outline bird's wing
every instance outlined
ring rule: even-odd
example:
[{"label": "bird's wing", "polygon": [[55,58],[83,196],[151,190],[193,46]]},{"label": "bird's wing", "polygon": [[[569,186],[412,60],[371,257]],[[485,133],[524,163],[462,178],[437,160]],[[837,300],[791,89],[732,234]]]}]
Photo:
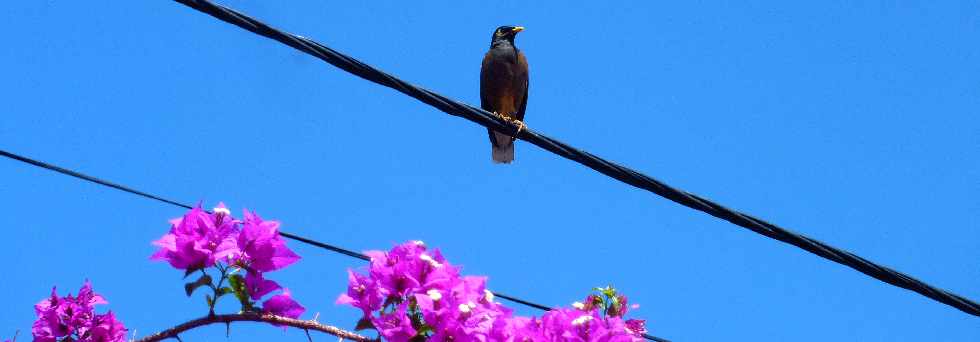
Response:
[{"label": "bird's wing", "polygon": [[522,72],[524,80],[524,87],[523,95],[518,101],[517,106],[516,119],[522,121],[524,120],[528,97],[529,79],[529,69],[527,61],[523,53],[519,51],[518,54],[518,69]]},{"label": "bird's wing", "polygon": [[[489,65],[491,60],[491,53],[487,52],[482,62],[480,78],[480,89],[481,109],[488,111],[493,112],[492,103],[493,103],[489,93],[490,91],[489,83],[490,83]],[[488,128],[487,130],[490,141],[494,147],[499,147],[502,145],[495,140],[494,132]]]},{"label": "bird's wing", "polygon": [[481,109],[488,111],[493,111],[492,106],[492,101],[490,98],[489,89],[490,77],[489,70],[489,66],[491,59],[491,55],[488,51],[485,56],[482,62],[480,77],[480,89]]}]

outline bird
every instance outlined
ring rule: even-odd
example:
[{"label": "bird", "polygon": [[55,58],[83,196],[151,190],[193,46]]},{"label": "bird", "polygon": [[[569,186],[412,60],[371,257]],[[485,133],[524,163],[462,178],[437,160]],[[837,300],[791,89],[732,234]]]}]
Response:
[{"label": "bird", "polygon": [[[485,54],[482,64],[480,76],[480,90],[481,108],[498,116],[518,126],[517,135],[525,126],[523,122],[527,105],[529,78],[528,65],[525,55],[514,45],[514,40],[517,34],[525,29],[521,26],[500,26],[493,31],[489,51]],[[514,148],[515,136],[494,131],[488,128],[488,133],[492,150],[491,156],[494,163],[511,163],[514,159]]]}]

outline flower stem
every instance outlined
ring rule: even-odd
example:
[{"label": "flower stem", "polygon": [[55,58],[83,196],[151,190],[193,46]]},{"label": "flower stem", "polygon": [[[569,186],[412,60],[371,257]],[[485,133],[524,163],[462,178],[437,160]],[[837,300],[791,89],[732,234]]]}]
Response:
[{"label": "flower stem", "polygon": [[209,284],[214,294],[212,301],[210,302],[209,311],[209,316],[215,316],[214,308],[220,296],[222,295],[221,290],[223,284],[227,277],[227,268],[224,267],[217,263],[215,264],[216,268],[220,271],[221,275],[218,282],[216,286]]}]

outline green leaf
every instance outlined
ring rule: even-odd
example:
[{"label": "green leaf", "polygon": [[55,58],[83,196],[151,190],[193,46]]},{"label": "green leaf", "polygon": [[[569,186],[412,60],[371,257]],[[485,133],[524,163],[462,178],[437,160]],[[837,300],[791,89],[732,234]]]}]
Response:
[{"label": "green leaf", "polygon": [[418,330],[417,328],[417,334],[420,336],[428,336],[428,334],[434,332],[434,329],[428,325],[423,324]]},{"label": "green leaf", "polygon": [[608,297],[615,297],[616,293],[616,290],[611,285],[602,289],[602,293]]},{"label": "green leaf", "polygon": [[195,281],[187,283],[184,285],[187,296],[190,297],[196,289],[202,286],[208,285],[212,285],[212,280],[210,276],[206,274],[204,274]]},{"label": "green leaf", "polygon": [[214,303],[214,300],[210,294],[207,294],[206,297],[206,302],[210,308],[211,307],[212,307]]},{"label": "green leaf", "polygon": [[229,283],[230,284],[232,289],[236,289],[240,286],[243,286],[244,282],[244,277],[239,274],[233,274],[228,277]]},{"label": "green leaf", "polygon": [[218,288],[217,296],[219,296],[219,297],[224,295],[234,293],[234,291],[232,288],[228,287],[223,287],[219,289]]},{"label": "green leaf", "polygon": [[415,309],[410,309],[407,313],[411,320],[411,324],[417,331],[421,332],[425,326],[425,322],[423,314],[421,310]]},{"label": "green leaf", "polygon": [[370,320],[366,318],[361,318],[357,323],[355,327],[355,330],[362,330],[369,329],[376,330],[375,326],[373,324]]},{"label": "green leaf", "polygon": [[228,278],[231,286],[231,290],[242,305],[242,311],[251,311],[253,304],[250,300],[249,295],[246,289],[244,278],[241,274],[233,274]]}]

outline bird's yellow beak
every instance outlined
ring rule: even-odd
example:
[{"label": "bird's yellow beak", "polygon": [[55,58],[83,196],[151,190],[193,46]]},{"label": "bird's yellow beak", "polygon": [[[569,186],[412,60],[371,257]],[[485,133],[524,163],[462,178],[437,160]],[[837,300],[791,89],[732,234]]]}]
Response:
[{"label": "bird's yellow beak", "polygon": [[517,26],[512,29],[512,32],[515,33],[523,31],[525,28],[522,26]]}]

